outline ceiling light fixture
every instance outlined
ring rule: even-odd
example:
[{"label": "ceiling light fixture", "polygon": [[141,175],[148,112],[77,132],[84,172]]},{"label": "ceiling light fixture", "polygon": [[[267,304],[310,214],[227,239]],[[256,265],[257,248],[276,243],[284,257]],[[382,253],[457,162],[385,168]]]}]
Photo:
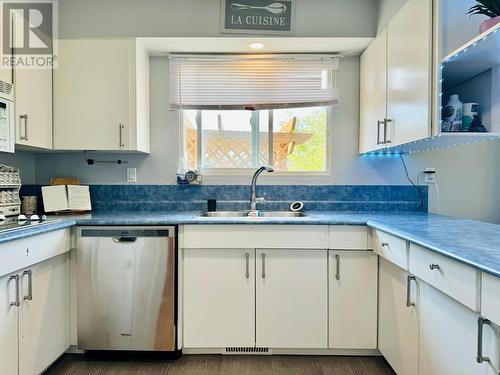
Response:
[{"label": "ceiling light fixture", "polygon": [[249,44],[249,48],[256,50],[259,50],[264,48],[264,43],[260,42],[254,42]]}]

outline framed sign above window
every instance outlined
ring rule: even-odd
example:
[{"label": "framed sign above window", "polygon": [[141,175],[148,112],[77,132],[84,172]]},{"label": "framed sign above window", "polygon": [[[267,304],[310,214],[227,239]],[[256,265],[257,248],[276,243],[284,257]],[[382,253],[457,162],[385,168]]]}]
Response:
[{"label": "framed sign above window", "polygon": [[268,34],[286,34],[290,35],[294,33],[295,13],[295,0],[221,0],[221,33]]}]

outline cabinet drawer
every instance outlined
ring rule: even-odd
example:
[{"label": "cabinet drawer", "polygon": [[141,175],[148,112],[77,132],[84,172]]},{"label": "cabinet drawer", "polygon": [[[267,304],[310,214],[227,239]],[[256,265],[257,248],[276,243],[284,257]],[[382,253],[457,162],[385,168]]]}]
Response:
[{"label": "cabinet drawer", "polygon": [[295,225],[188,225],[183,227],[183,248],[215,248],[219,249],[244,248],[264,248],[315,249],[327,249],[329,240],[329,226]]},{"label": "cabinet drawer", "polygon": [[18,240],[4,243],[0,245],[0,276],[8,274],[66,252],[70,251],[70,229],[57,230],[36,235]]},{"label": "cabinet drawer", "polygon": [[481,315],[486,318],[494,322],[495,324],[500,325],[500,278],[484,273],[482,273],[481,301]]},{"label": "cabinet drawer", "polygon": [[381,231],[373,229],[372,239],[373,249],[375,253],[393,263],[403,269],[408,271],[408,258],[409,246],[407,241]]},{"label": "cabinet drawer", "polygon": [[431,285],[475,311],[479,311],[479,291],[480,273],[473,268],[453,260],[417,245],[411,244],[410,249],[409,271],[416,276]]},{"label": "cabinet drawer", "polygon": [[344,225],[339,225],[337,226],[330,226],[330,249],[339,250],[365,250],[372,249],[368,239],[369,237],[368,233],[369,231],[366,226]]}]

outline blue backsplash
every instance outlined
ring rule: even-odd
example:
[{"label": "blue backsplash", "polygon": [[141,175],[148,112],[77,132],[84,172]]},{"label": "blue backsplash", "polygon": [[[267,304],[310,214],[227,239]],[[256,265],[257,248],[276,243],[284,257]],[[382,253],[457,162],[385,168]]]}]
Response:
[{"label": "blue backsplash", "polygon": [[[266,197],[266,203],[260,204],[258,209],[271,210],[287,210],[291,202],[297,200],[304,201],[304,211],[428,211],[428,190],[426,186],[419,186],[419,192],[412,186],[346,185],[259,185],[257,189],[257,195]],[[206,210],[206,199],[217,199],[217,210],[247,209],[249,205],[250,189],[249,185],[193,185],[189,186],[173,185],[91,185],[90,188],[93,210],[98,212],[111,211],[195,211]],[[21,195],[40,195],[40,185],[26,185],[21,191]]]}]

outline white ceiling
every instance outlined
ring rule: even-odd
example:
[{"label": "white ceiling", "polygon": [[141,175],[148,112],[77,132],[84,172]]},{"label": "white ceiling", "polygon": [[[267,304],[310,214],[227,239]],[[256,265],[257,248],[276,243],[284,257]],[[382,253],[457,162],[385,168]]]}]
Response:
[{"label": "white ceiling", "polygon": [[[336,53],[347,56],[360,54],[366,48],[373,38],[358,38],[296,37],[192,37],[148,37],[138,39],[148,52],[155,54],[178,53]],[[256,51],[249,48],[248,45],[253,42],[262,42],[265,46],[263,49]]]}]

